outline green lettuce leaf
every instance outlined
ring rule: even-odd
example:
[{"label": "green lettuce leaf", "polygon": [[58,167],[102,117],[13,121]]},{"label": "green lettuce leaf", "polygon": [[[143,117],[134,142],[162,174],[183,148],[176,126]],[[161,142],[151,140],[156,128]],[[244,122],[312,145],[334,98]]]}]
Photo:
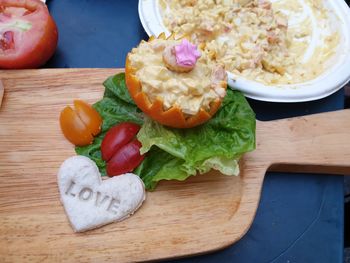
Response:
[{"label": "green lettuce leaf", "polygon": [[100,146],[106,132],[113,126],[121,122],[128,121],[143,125],[137,137],[142,144],[141,152],[145,154],[145,159],[134,171],[144,182],[147,190],[153,190],[160,180],[184,180],[190,176],[216,169],[226,175],[235,175],[239,174],[238,161],[243,154],[255,148],[255,115],[243,95],[237,91],[228,90],[221,107],[214,117],[203,125],[189,129],[176,129],[163,126],[145,116],[137,107],[131,98],[125,85],[125,74],[118,74],[109,78],[104,82],[105,90],[103,99],[93,105],[103,118],[102,133],[95,138],[93,144],[82,147],[76,147],[77,154],[85,155],[95,161],[102,175],[106,175],[106,164],[101,157]]},{"label": "green lettuce leaf", "polygon": [[101,132],[94,140],[94,142],[90,145],[81,147],[77,146],[75,150],[77,154],[87,156],[95,162],[99,169],[102,176],[106,176],[106,164],[104,160],[102,160],[100,148],[103,138],[108,130],[115,125],[121,122],[130,121],[142,125],[143,121],[143,114],[141,110],[139,110],[131,98],[125,85],[125,75],[123,73],[109,77],[104,83],[105,90],[103,99],[94,104],[93,106],[99,113],[103,120]]},{"label": "green lettuce leaf", "polygon": [[[176,162],[177,168],[186,173],[187,177],[177,172],[176,180],[184,180],[189,176],[207,172],[211,169],[216,169],[227,175],[236,175],[239,173],[238,160],[244,153],[255,149],[255,115],[241,93],[237,91],[228,90],[227,94],[220,109],[214,117],[204,124],[194,128],[188,129],[175,129],[166,127],[146,117],[145,121],[137,136],[142,145],[141,153],[146,153],[155,146],[182,160],[182,162]],[[168,166],[167,177],[156,175],[152,180],[162,180],[170,177],[174,177]]]}]

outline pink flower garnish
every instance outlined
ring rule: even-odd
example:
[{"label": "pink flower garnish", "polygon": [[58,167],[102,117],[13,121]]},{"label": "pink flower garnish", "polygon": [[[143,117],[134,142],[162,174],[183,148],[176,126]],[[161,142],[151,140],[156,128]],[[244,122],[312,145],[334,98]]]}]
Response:
[{"label": "pink flower garnish", "polygon": [[181,44],[175,46],[175,51],[176,61],[177,65],[184,67],[193,68],[197,61],[201,56],[201,53],[197,50],[197,46],[191,43],[186,39],[183,39],[181,43]]}]

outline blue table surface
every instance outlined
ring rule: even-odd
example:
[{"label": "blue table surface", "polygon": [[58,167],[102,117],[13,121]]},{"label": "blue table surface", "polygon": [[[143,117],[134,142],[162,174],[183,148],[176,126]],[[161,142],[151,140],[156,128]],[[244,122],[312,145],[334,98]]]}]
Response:
[{"label": "blue table surface", "polygon": [[[299,262],[343,262],[343,176],[301,174],[267,173],[264,183],[260,202],[256,217],[248,233],[238,242],[226,249],[205,255],[170,261],[169,262]],[[53,0],[48,2],[49,8],[57,24],[59,31],[59,42],[57,51],[54,56],[45,67],[60,68],[77,68],[98,67],[106,68],[124,67],[125,57],[129,50],[138,44],[141,39],[148,39],[142,27],[138,17],[137,7],[138,1],[107,0],[101,1],[81,0],[77,1],[65,0]],[[270,120],[335,110],[343,108],[343,89],[322,100],[311,102],[286,104],[261,102],[252,100],[248,100],[260,120]]]}]

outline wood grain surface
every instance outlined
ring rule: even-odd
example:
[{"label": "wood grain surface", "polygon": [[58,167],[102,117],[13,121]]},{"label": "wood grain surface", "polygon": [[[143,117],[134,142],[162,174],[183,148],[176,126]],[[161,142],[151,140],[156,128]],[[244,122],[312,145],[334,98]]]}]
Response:
[{"label": "wood grain surface", "polygon": [[65,159],[75,154],[73,147],[63,136],[59,127],[58,117],[62,108],[78,98],[93,103],[101,98],[104,90],[102,83],[107,77],[121,71],[116,69],[41,69],[43,70],[0,71],[5,89],[3,104],[0,110],[0,262],[121,262],[155,260],[203,253],[219,249],[234,243],[245,234],[252,222],[258,205],[264,176],[267,169],[290,171],[322,172],[344,174],[350,174],[350,111],[342,111],[297,118],[268,122],[257,122],[257,150],[246,155],[241,162],[241,173],[239,177],[224,176],[214,171],[204,175],[195,176],[184,182],[161,182],[154,192],[148,192],[146,202],[131,218],[119,223],[114,223],[98,229],[79,234],[73,233],[60,202],[56,178],[59,166]]},{"label": "wood grain surface", "polygon": [[1,108],[4,91],[4,89],[1,78],[0,81],[0,106]]}]

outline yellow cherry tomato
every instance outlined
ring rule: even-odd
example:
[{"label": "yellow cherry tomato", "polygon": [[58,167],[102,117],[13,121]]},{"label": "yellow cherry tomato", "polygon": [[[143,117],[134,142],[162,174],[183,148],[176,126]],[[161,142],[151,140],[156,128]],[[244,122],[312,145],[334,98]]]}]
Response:
[{"label": "yellow cherry tomato", "polygon": [[84,124],[85,124],[88,130],[95,136],[100,133],[101,129],[102,119],[97,111],[88,104],[85,102],[81,100],[75,100],[74,103],[75,110]]},{"label": "yellow cherry tomato", "polygon": [[60,123],[61,129],[65,137],[72,143],[77,146],[82,146],[87,145],[92,143],[95,136],[100,133],[102,123],[102,119],[97,111],[84,101],[79,100],[75,100],[74,103],[75,108],[74,110],[69,106],[65,107],[62,111],[60,115]]}]

